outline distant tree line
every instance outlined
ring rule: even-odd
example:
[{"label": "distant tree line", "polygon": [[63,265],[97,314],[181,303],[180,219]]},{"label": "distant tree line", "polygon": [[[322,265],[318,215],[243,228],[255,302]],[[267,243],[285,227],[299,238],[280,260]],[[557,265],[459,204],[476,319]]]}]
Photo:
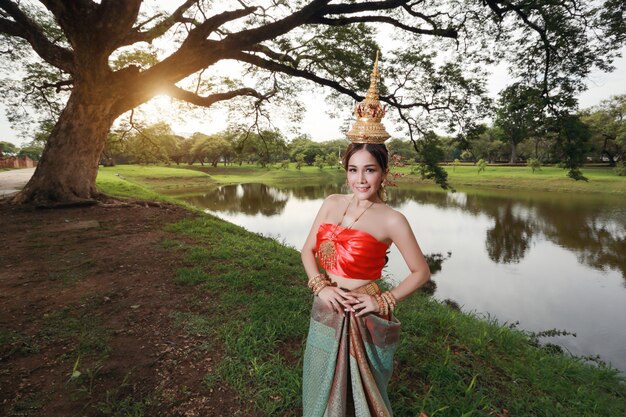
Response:
[{"label": "distant tree line", "polygon": [[[626,160],[626,94],[615,96],[603,101],[597,106],[559,120],[545,116],[540,107],[538,92],[514,86],[506,89],[500,95],[494,121],[491,125],[479,124],[466,132],[455,136],[441,136],[429,131],[420,142],[422,147],[419,157],[411,141],[395,138],[386,142],[391,154],[400,156],[409,163],[420,163],[426,154],[440,162],[462,161],[476,163],[481,160],[491,163],[512,163],[559,164],[569,157],[578,158],[581,163],[604,163],[614,166]],[[167,123],[162,122],[146,126],[122,126],[110,132],[101,159],[103,165],[132,163],[141,164],[199,164],[211,166],[248,163],[263,166],[293,162],[298,169],[303,166],[338,167],[348,140],[339,139],[317,142],[305,134],[289,140],[279,131],[248,131],[244,129],[230,129],[211,134],[197,132],[187,137],[175,134]],[[35,161],[40,158],[48,133],[45,128],[29,143],[21,148],[11,143],[0,141],[0,155],[15,156],[28,156]],[[564,143],[569,146],[566,150],[559,136],[565,134],[572,140]]]},{"label": "distant tree line", "polygon": [[0,158],[4,157],[15,156],[20,158],[24,157],[28,157],[34,161],[38,161],[43,151],[43,145],[39,143],[33,142],[22,147],[20,147],[10,142],[4,141],[0,141]]},{"label": "distant tree line", "polygon": [[146,164],[198,164],[214,166],[249,163],[264,166],[275,164],[281,164],[286,167],[286,163],[296,162],[298,167],[305,165],[339,166],[339,154],[347,145],[347,140],[334,140],[323,142],[316,142],[306,135],[299,136],[289,141],[279,130],[248,131],[244,129],[228,129],[217,133],[209,134],[197,132],[187,137],[176,135],[167,123],[159,123],[130,130],[119,129],[110,133],[100,162],[104,165],[109,165],[129,163]]},{"label": "distant tree line", "polygon": [[447,161],[457,159],[476,162],[482,159],[491,163],[500,162],[515,163],[533,161],[543,164],[564,164],[573,161],[578,165],[591,162],[602,162],[612,166],[624,162],[626,155],[626,95],[613,96],[594,107],[574,114],[568,114],[557,117],[548,116],[542,109],[539,91],[514,85],[502,91],[496,110],[496,116],[493,125],[479,124],[454,138],[439,138]]}]

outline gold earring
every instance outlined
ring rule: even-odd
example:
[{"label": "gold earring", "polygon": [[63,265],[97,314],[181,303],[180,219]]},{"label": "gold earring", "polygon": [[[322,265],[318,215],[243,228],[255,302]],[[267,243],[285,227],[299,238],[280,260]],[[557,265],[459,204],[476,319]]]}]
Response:
[{"label": "gold earring", "polygon": [[383,202],[386,202],[387,200],[387,195],[385,186],[384,181],[382,181],[379,190],[380,190],[380,194],[379,196]]}]

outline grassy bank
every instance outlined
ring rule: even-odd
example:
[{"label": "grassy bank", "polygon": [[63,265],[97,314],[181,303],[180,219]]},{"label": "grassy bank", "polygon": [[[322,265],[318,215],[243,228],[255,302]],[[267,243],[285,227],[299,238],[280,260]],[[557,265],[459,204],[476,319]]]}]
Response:
[{"label": "grassy bank", "polygon": [[[118,173],[130,182],[139,184],[161,192],[193,193],[194,189],[204,189],[222,184],[246,183],[254,182],[277,186],[295,186],[318,185],[343,182],[345,174],[342,169],[326,167],[321,170],[316,167],[306,166],[299,170],[295,169],[295,164],[291,164],[286,170],[275,167],[262,168],[255,165],[237,165],[216,167],[196,165],[184,165],[167,167],[153,166],[122,165],[108,168],[101,168],[99,172],[109,174]],[[589,167],[582,170],[589,181],[575,181],[566,177],[564,170],[554,167],[545,167],[534,173],[526,167],[491,166],[479,174],[476,167],[466,165],[457,167],[444,167],[448,173],[450,185],[460,190],[469,189],[505,189],[556,192],[599,193],[621,195],[626,193],[626,177],[617,176],[611,168]],[[438,188],[432,181],[421,180],[418,175],[410,174],[411,167],[394,168],[392,170],[406,175],[396,180],[399,186],[417,186],[427,188]]]},{"label": "grassy bank", "polygon": [[[616,194],[626,194],[626,177],[617,176],[612,169],[595,167],[583,168],[582,171],[589,181],[574,181],[566,176],[566,171],[560,168],[552,167],[544,167],[534,173],[527,167],[488,166],[485,170],[479,174],[476,166],[460,166],[455,168],[451,167],[445,167],[449,177],[449,181],[455,188],[493,188],[520,189],[555,192],[605,193]],[[425,183],[415,176],[408,176],[403,181],[413,183]],[[410,169],[401,167],[400,172],[408,173]]]},{"label": "grassy bank", "polygon": [[[222,359],[203,378],[205,390],[228,387],[251,403],[242,403],[242,416],[260,412],[265,415],[300,415],[301,366],[311,300],[298,251],[211,216],[202,215],[167,226],[171,237],[162,243],[167,250],[177,252],[183,263],[172,279],[182,288],[192,289],[197,295],[194,309],[183,305],[169,313],[172,323],[188,334],[203,337],[199,350],[224,352]],[[539,347],[531,337],[513,328],[482,320],[469,314],[456,311],[435,301],[424,294],[418,294],[401,304],[397,314],[403,325],[402,343],[397,353],[394,377],[389,389],[396,416],[417,416],[421,410],[429,416],[626,416],[626,386],[615,370],[587,365],[582,360]],[[163,198],[154,190],[174,185],[172,169],[158,168],[112,167],[100,171],[98,184],[105,193],[129,196]],[[251,167],[239,167],[203,172],[181,169],[180,178],[195,184],[235,182],[240,178],[255,179],[267,175],[262,182],[299,181],[314,175],[321,181],[327,175],[336,175],[329,169],[308,168],[301,171],[262,170]]]}]

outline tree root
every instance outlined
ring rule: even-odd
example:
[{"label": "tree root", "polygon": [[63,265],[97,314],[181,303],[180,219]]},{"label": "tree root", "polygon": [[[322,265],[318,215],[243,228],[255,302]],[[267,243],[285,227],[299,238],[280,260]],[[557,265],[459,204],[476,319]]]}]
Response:
[{"label": "tree root", "polygon": [[144,207],[146,208],[151,207],[164,208],[168,206],[169,204],[152,201],[131,199],[125,200],[118,200],[114,198],[109,197],[103,194],[99,196],[98,206],[105,208],[121,208],[140,207]]},{"label": "tree root", "polygon": [[92,206],[98,204],[98,200],[88,199],[76,199],[78,200],[73,200],[61,202],[56,202],[36,203],[34,204],[35,208],[40,209],[53,209],[64,208],[81,207]]}]

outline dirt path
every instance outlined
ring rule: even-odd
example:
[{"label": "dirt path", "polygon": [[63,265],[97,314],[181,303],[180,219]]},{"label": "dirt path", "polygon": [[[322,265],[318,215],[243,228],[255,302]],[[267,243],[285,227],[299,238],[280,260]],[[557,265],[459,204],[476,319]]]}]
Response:
[{"label": "dirt path", "polygon": [[20,191],[29,180],[33,174],[36,168],[22,168],[24,169],[19,169],[1,172],[0,173],[0,197],[12,194]]},{"label": "dirt path", "polygon": [[47,210],[27,210],[0,204],[0,228],[3,238],[0,253],[0,415],[41,416],[110,416],[115,415],[158,416],[241,416],[241,403],[237,397],[220,386],[210,390],[202,383],[205,377],[219,361],[220,353],[202,350],[203,338],[187,333],[176,324],[176,315],[190,312],[211,315],[193,306],[202,305],[192,287],[182,287],[173,283],[177,268],[184,264],[179,252],[167,249],[167,240],[178,238],[164,231],[165,225],[196,215],[175,206],[151,207],[140,205],[124,208],[93,207]]}]

